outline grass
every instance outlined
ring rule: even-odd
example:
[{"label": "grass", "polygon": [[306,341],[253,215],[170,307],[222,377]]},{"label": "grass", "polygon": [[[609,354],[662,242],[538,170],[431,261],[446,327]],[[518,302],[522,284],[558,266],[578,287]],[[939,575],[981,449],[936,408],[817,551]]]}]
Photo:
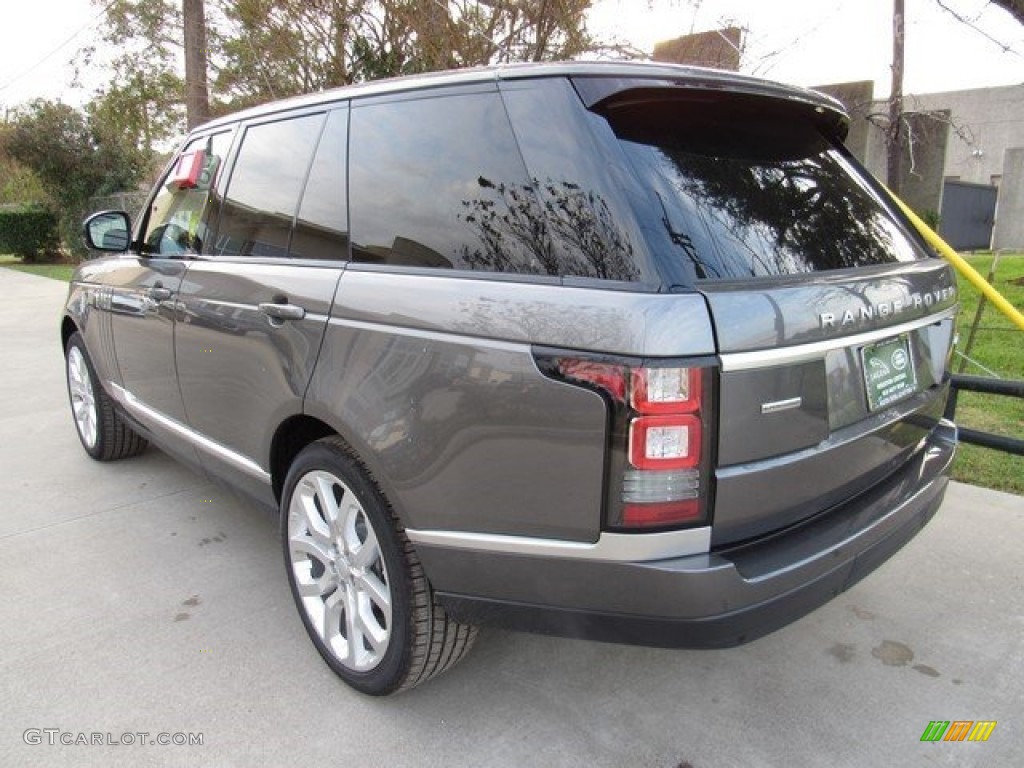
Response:
[{"label": "grass", "polygon": [[[1024,379],[1024,332],[1017,328],[1001,313],[987,302],[969,356],[976,363],[968,363],[962,372],[985,376],[992,375],[980,366],[1007,379]],[[1024,495],[1024,458],[985,448],[962,444],[953,469],[954,480]],[[972,393],[960,393],[956,416],[958,425],[1024,439],[1024,400]],[[1005,254],[1000,257],[993,283],[995,288],[1016,308],[1024,310],[1024,254]],[[960,297],[962,309],[958,322],[960,337],[959,351],[964,351],[981,295],[976,288],[960,277]],[[965,257],[986,278],[994,257],[986,253]],[[954,370],[959,372],[963,359],[958,356],[954,361]]]},{"label": "grass", "polygon": [[18,258],[11,256],[0,256],[0,267],[8,268],[53,279],[69,282],[76,265],[60,263],[25,264]]},{"label": "grass", "polygon": [[[1003,378],[1024,379],[1024,333],[988,303],[984,310],[970,355],[973,360]],[[1024,496],[1024,458],[962,443],[953,470],[953,479]],[[1024,439],[1024,400],[962,392],[959,398],[956,419],[959,425]],[[994,281],[995,287],[1017,308],[1024,309],[1024,254],[1001,255]],[[960,349],[964,348],[982,294],[960,276],[960,296],[962,309],[958,322]],[[0,266],[69,282],[75,266],[68,264],[24,264],[13,257],[0,255]],[[978,254],[965,257],[983,276],[987,276],[993,260],[992,254]],[[963,372],[982,375],[991,375],[976,364],[968,364]],[[959,370],[962,360],[959,356],[954,362],[954,370]]]}]

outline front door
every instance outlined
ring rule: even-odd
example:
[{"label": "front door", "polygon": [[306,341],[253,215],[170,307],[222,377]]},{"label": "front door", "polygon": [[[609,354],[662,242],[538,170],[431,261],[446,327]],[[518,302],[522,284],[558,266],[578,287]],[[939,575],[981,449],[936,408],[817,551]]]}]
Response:
[{"label": "front door", "polygon": [[182,151],[165,175],[143,218],[138,239],[127,254],[111,262],[103,280],[110,288],[109,313],[123,391],[118,393],[130,412],[147,426],[164,434],[170,450],[194,459],[194,453],[178,427],[185,425],[186,416],[177,378],[174,354],[175,325],[180,313],[178,298],[190,259],[202,249],[208,203],[217,172],[230,144],[230,131],[194,138]]}]

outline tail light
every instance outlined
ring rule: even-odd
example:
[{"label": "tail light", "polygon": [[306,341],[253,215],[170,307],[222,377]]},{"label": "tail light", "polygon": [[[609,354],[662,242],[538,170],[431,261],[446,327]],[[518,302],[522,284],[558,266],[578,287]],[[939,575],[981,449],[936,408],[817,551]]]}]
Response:
[{"label": "tail light", "polygon": [[713,391],[710,361],[651,361],[623,362],[615,360],[551,355],[537,358],[540,368],[547,376],[600,392],[609,404],[608,453],[605,495],[605,523],[607,528],[621,530],[676,528],[707,524],[710,484],[712,395]]}]

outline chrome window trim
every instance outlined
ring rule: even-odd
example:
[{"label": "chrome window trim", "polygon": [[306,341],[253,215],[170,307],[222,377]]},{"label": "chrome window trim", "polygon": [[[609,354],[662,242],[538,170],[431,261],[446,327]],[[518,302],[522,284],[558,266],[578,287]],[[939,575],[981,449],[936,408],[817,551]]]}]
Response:
[{"label": "chrome window trim", "polygon": [[271,475],[251,459],[224,446],[196,432],[187,426],[147,405],[122,387],[111,381],[106,381],[106,388],[119,403],[130,413],[144,423],[154,423],[193,444],[197,449],[221,459],[228,464],[250,476],[270,486]]},{"label": "chrome window trim", "polygon": [[801,345],[745,352],[721,354],[720,358],[722,372],[749,370],[806,362],[824,358],[827,353],[832,351],[865,345],[887,338],[910,332],[954,318],[958,308],[954,306],[934,315],[924,318],[859,334]]},{"label": "chrome window trim", "polygon": [[711,526],[683,530],[651,533],[626,534],[603,532],[595,543],[497,534],[442,530],[420,530],[407,528],[405,532],[411,543],[460,550],[565,559],[631,562],[642,562],[705,554],[709,553],[711,538]]}]

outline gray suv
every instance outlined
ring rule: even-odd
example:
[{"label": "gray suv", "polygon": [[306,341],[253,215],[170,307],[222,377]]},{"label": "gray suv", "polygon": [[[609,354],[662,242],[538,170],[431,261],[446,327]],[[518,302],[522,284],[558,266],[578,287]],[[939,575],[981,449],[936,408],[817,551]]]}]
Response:
[{"label": "gray suv", "polygon": [[378,82],[276,103],[213,121],[193,131],[177,151],[134,226],[124,212],[100,212],[85,222],[88,246],[104,254],[77,269],[61,327],[74,420],[85,451],[100,461],[135,455],[150,442],[278,512],[287,574],[302,622],[329,667],[360,692],[385,694],[412,687],[458,662],[483,623],[601,640],[666,646],[719,647],[746,642],[796,619],[851,586],[905,544],[940,507],[956,442],[955,427],[942,419],[957,300],[954,277],[842,145],[849,121],[838,104],[820,94],[732,74],[671,66],[565,63],[468,71]]}]

